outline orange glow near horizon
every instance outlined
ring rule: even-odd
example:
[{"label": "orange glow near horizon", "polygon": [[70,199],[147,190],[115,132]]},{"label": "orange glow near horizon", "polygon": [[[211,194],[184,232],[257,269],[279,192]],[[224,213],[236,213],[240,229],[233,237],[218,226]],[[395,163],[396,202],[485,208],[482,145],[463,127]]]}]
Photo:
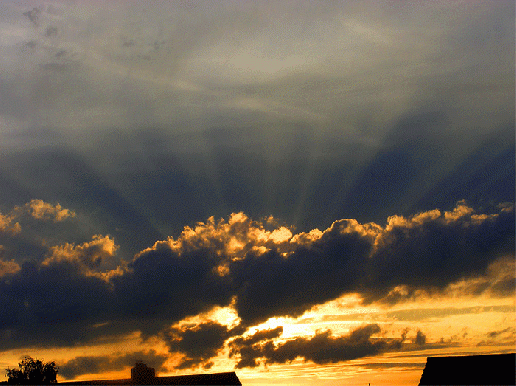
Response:
[{"label": "orange glow near horizon", "polygon": [[[336,335],[345,334],[361,325],[372,323],[380,324],[382,330],[381,337],[398,338],[403,331],[408,331],[404,345],[401,350],[347,361],[320,365],[298,358],[290,363],[261,365],[255,368],[234,369],[234,361],[228,358],[226,349],[221,350],[218,357],[213,359],[214,366],[206,371],[201,368],[176,371],[172,370],[180,357],[176,355],[170,356],[166,364],[172,371],[161,371],[156,375],[163,376],[216,372],[235,371],[244,385],[285,385],[294,383],[300,385],[314,384],[329,385],[336,381],[353,384],[390,385],[414,385],[418,383],[427,356],[482,354],[514,351],[515,302],[513,298],[497,298],[482,296],[457,299],[453,296],[424,299],[390,307],[378,305],[360,306],[358,295],[348,295],[315,307],[298,318],[273,318],[247,331],[251,335],[257,331],[283,326],[283,335],[275,340],[279,342],[302,336],[311,336],[317,331],[329,329]],[[55,360],[58,365],[79,356],[111,356],[119,354],[152,349],[161,354],[167,354],[167,348],[163,340],[157,337],[142,341],[140,333],[132,333],[115,342],[72,348],[20,349],[7,351],[2,354],[4,367],[14,367],[22,356],[29,355],[48,361]],[[204,316],[186,319],[184,323],[201,323],[207,320],[219,320],[222,324],[234,325],[236,320],[233,307],[218,307]],[[73,380],[123,379],[130,377],[130,365],[118,370],[111,370],[96,374],[82,374]],[[425,344],[420,347],[414,344],[416,331],[422,331],[426,338]],[[69,380],[59,376],[60,381]]]},{"label": "orange glow near horizon", "polygon": [[426,1],[243,1],[0,0],[0,353],[0,370],[17,367],[25,355],[58,365],[58,382],[129,379],[135,363],[143,362],[160,377],[235,371],[244,386],[417,385],[428,357],[516,352],[515,153],[514,0]]}]

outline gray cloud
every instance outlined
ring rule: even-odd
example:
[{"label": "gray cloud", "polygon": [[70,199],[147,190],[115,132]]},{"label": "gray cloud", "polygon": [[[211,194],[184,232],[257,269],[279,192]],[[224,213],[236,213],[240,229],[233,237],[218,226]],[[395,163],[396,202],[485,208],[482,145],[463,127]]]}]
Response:
[{"label": "gray cloud", "polygon": [[[41,33],[35,34],[42,43],[49,40],[45,33],[49,27],[66,30],[59,43],[71,46],[81,53],[81,61],[104,71],[114,70],[113,65],[136,72],[145,72],[155,75],[189,76],[196,86],[208,87],[214,83],[218,89],[223,82],[235,86],[281,84],[286,76],[299,75],[299,81],[293,80],[291,90],[274,88],[273,98],[279,93],[295,98],[296,88],[306,86],[301,80],[322,73],[324,80],[338,78],[352,80],[348,95],[355,98],[357,91],[369,91],[365,98],[376,99],[366,78],[375,74],[365,74],[353,66],[359,62],[368,70],[379,70],[377,87],[395,84],[386,74],[394,80],[405,80],[404,87],[412,92],[406,80],[420,84],[419,96],[427,92],[437,75],[442,75],[441,63],[452,62],[448,72],[469,79],[471,73],[460,71],[467,64],[480,64],[490,60],[488,53],[493,51],[501,54],[500,59],[506,60],[511,55],[503,54],[503,48],[511,42],[507,12],[509,1],[492,8],[483,3],[473,7],[442,2],[438,6],[422,4],[409,7],[394,7],[381,3],[371,2],[362,6],[334,3],[316,7],[308,1],[295,3],[232,3],[233,7],[217,4],[188,8],[160,2],[144,4],[117,2],[100,10],[89,6],[88,2],[77,2],[74,8],[62,3],[53,4],[57,12],[52,12],[48,6],[39,11]],[[463,12],[464,17],[452,24],[454,10]],[[23,11],[31,13],[30,7],[18,9],[21,18]],[[308,103],[298,99],[295,103],[305,107]],[[413,67],[416,62],[426,64],[423,68]],[[344,82],[335,82],[333,87],[340,88]],[[212,71],[200,72],[200,65]],[[499,75],[499,64],[492,73]],[[480,47],[485,53],[472,52]],[[28,24],[27,29],[32,31],[35,27]],[[336,77],[340,70],[348,71]],[[314,91],[322,92],[316,84]],[[91,52],[85,51],[89,43]],[[469,20],[480,15],[481,19]]]},{"label": "gray cloud", "polygon": [[[46,248],[46,259],[23,263],[19,269],[8,263],[9,272],[0,280],[0,307],[12,311],[1,315],[2,332],[0,346],[6,348],[33,346],[66,346],[94,341],[102,337],[112,339],[138,329],[146,337],[165,333],[173,323],[209,310],[217,305],[226,306],[232,303],[242,321],[241,328],[247,328],[275,316],[298,316],[311,307],[347,293],[359,293],[366,303],[375,301],[393,304],[411,298],[415,292],[446,293],[451,283],[463,283],[452,290],[472,294],[486,293],[495,296],[509,296],[514,277],[514,266],[508,256],[514,256],[514,210],[512,206],[501,206],[498,213],[478,214],[461,201],[453,211],[441,212],[437,210],[420,213],[408,218],[392,216],[385,227],[375,224],[361,224],[355,220],[338,220],[328,230],[294,235],[288,228],[253,220],[241,213],[235,214],[227,221],[210,219],[184,231],[177,239],[170,238],[142,251],[129,264],[108,264],[117,252],[113,238],[99,236],[81,244],[64,244]],[[222,343],[237,332],[214,323],[184,330],[169,331],[169,346],[185,354],[189,364],[204,364]],[[195,348],[201,336],[206,343]],[[3,261],[9,261],[12,257],[4,252]]]},{"label": "gray cloud", "polygon": [[30,347],[67,346],[90,341],[103,334],[101,330],[97,331],[93,326],[94,321],[109,319],[107,312],[110,308],[110,303],[114,301],[113,297],[106,282],[99,278],[91,276],[85,276],[82,270],[76,265],[66,262],[44,266],[31,262],[25,262],[17,273],[0,282],[1,291],[0,304],[11,311],[2,314],[1,319],[3,335],[0,344],[1,348],[14,347]]},{"label": "gray cloud", "polygon": [[188,368],[197,367],[202,364],[203,368],[209,368],[214,363],[209,361],[212,357],[217,356],[218,351],[223,347],[226,340],[230,337],[243,332],[241,328],[232,329],[214,322],[209,322],[192,327],[180,328],[173,328],[166,332],[165,338],[171,352],[181,352],[186,356],[181,361],[177,368]]},{"label": "gray cloud", "polygon": [[[443,288],[449,283],[468,276],[478,275],[486,269],[486,257],[493,256],[491,262],[505,254],[514,255],[513,236],[513,213],[502,211],[499,215],[476,222],[480,218],[473,214],[461,213],[461,208],[467,208],[460,205],[441,220],[407,224],[396,224],[396,219],[392,220],[393,226],[385,235],[389,239],[385,245],[380,244],[375,253],[374,265],[371,270],[376,286],[370,286],[371,295],[374,299],[381,293],[385,301],[397,302],[396,292],[390,294],[394,296],[391,300],[384,290],[388,287],[392,288],[401,283],[408,286],[421,288],[430,287]],[[465,270],[463,265],[466,261],[469,267]]]},{"label": "gray cloud", "polygon": [[179,254],[164,245],[158,245],[154,248],[144,252],[128,265],[129,271],[111,280],[114,286],[114,295],[117,300],[112,306],[114,314],[123,319],[134,320],[140,330],[145,334],[153,335],[173,322],[178,321],[186,317],[210,310],[213,306],[218,305],[224,306],[229,305],[234,294],[231,290],[230,278],[216,275],[213,270],[218,264],[218,259],[214,251],[207,248],[194,249],[183,254]]},{"label": "gray cloud", "polygon": [[[6,261],[0,260],[0,277],[4,276],[5,275],[12,274],[17,272],[20,270],[20,266],[14,260],[14,259],[9,260],[11,261]],[[4,252],[3,248],[0,249],[0,254]]]},{"label": "gray cloud", "polygon": [[1,255],[15,260],[18,265],[26,261],[41,261],[48,251],[48,246],[62,241],[68,237],[77,238],[78,223],[75,218],[75,213],[63,207],[58,203],[51,203],[35,199],[10,209],[0,214],[0,235]]},{"label": "gray cloud", "polygon": [[[461,290],[469,294],[511,295],[515,287],[509,260],[514,256],[514,212],[495,207],[498,202],[514,202],[514,4],[510,2],[392,4],[381,2],[236,2],[200,4],[188,2],[110,2],[99,7],[82,0],[72,4],[50,0],[39,6],[23,1],[1,3],[0,112],[0,190],[2,214],[0,218],[0,305],[14,311],[2,317],[2,347],[30,345],[68,345],[140,329],[146,337],[163,331],[173,322],[236,299],[237,310],[245,326],[279,315],[299,315],[311,306],[350,292],[359,292],[367,302],[397,303],[411,298],[418,290],[446,292],[448,284],[467,279]],[[238,221],[226,229],[226,224],[206,225],[196,237],[157,242],[213,215],[218,218],[243,211],[257,220],[271,215],[297,228],[296,242],[271,238],[265,222]],[[209,325],[177,333],[181,338],[173,344],[194,364],[208,365],[209,357],[229,333],[222,326]],[[451,212],[457,201],[463,199],[485,214]],[[205,352],[196,352],[188,344],[205,333],[210,339]],[[307,233],[342,218],[334,224],[319,236]],[[251,237],[252,231],[265,236],[266,242]],[[385,217],[400,214],[383,227]],[[119,249],[105,250],[108,241]],[[443,210],[434,218],[431,209]]]},{"label": "gray cloud", "polygon": [[415,289],[442,290],[449,284],[462,278],[484,274],[488,265],[505,254],[512,256],[514,252],[513,239],[514,213],[505,211],[477,222],[477,215],[470,213],[461,213],[461,208],[468,211],[465,206],[459,205],[456,210],[443,215],[439,212],[426,212],[408,219],[392,217],[389,224],[379,236],[374,236],[377,229],[369,223],[362,227],[351,220],[337,221],[318,239],[308,245],[299,246],[286,260],[278,251],[270,251],[260,256],[251,254],[244,260],[235,261],[231,268],[234,276],[243,284],[238,293],[237,310],[243,319],[255,322],[277,314],[299,315],[310,306],[338,296],[345,292],[359,291],[365,298],[366,302],[373,301],[395,303],[411,297]]},{"label": "gray cloud", "polygon": [[37,26],[38,24],[38,20],[40,13],[41,15],[41,10],[35,7],[30,11],[24,12],[23,15],[28,17],[31,22]]},{"label": "gray cloud", "polygon": [[272,340],[266,340],[264,335],[260,341],[252,338],[246,339],[237,339],[230,344],[233,355],[240,354],[240,359],[236,366],[238,368],[258,366],[257,359],[261,359],[264,364],[281,363],[288,363],[301,356],[306,361],[311,361],[318,364],[334,363],[378,354],[382,352],[400,349],[404,338],[398,339],[376,339],[371,336],[378,333],[382,330],[375,323],[354,329],[349,335],[338,337],[332,336],[330,331],[318,332],[315,336],[308,338],[297,338],[274,344]]},{"label": "gray cloud", "polygon": [[[36,12],[31,3],[14,6],[5,5],[9,32],[16,28],[16,40],[7,40],[7,52],[2,66],[12,75],[3,92],[14,97],[16,85],[18,103],[9,110],[21,119],[24,113],[41,119],[39,126],[57,126],[66,133],[77,132],[70,127],[83,124],[74,117],[89,116],[89,127],[154,127],[176,121],[185,130],[207,128],[216,116],[232,116],[242,123],[250,114],[282,117],[294,122],[323,118],[324,125],[313,128],[326,131],[340,130],[339,123],[345,121],[346,140],[366,140],[373,131],[383,136],[390,122],[395,122],[399,116],[413,113],[406,105],[410,100],[417,111],[456,106],[453,121],[467,116],[462,100],[476,104],[489,92],[491,103],[501,105],[510,73],[512,33],[509,2],[499,2],[496,7],[481,3],[474,7],[443,2],[438,6],[423,4],[401,7],[372,2],[360,4],[330,3],[316,7],[309,2],[290,3],[232,3],[232,7],[219,4],[191,7],[157,2],[150,4],[115,2],[100,9],[79,1],[73,7],[61,2],[51,2],[37,9],[38,26],[25,19]],[[70,72],[40,70],[40,65],[67,68]],[[34,48],[24,52],[17,44],[31,42]],[[364,127],[366,112],[377,111]],[[52,104],[45,100],[43,92],[52,94]],[[465,15],[453,21],[456,14]]]},{"label": "gray cloud", "polygon": [[158,372],[164,369],[164,363],[169,358],[165,355],[158,354],[153,350],[129,353],[124,355],[115,354],[108,356],[84,356],[76,357],[59,366],[59,374],[65,378],[72,379],[80,375],[87,374],[98,374],[109,371],[117,370],[121,370],[126,367],[133,366],[138,361],[144,361],[149,367],[153,367]]},{"label": "gray cloud", "polygon": [[347,228],[348,220],[344,220],[334,223],[320,239],[307,246],[300,246],[287,260],[278,251],[272,250],[262,255],[250,255],[244,260],[234,262],[231,267],[232,274],[240,285],[236,307],[239,314],[244,320],[254,322],[267,319],[269,315],[301,315],[306,309],[327,299],[338,297],[343,292],[352,291],[359,285],[358,280],[364,276],[363,272],[365,260],[371,250],[371,240],[357,232],[341,233],[341,229]]},{"label": "gray cloud", "polygon": [[516,329],[511,327],[509,327],[507,328],[502,330],[496,331],[492,331],[488,333],[488,337],[491,338],[495,338],[501,335],[507,334],[508,335],[514,335],[516,331]]},{"label": "gray cloud", "polygon": [[511,312],[514,308],[510,306],[495,306],[493,307],[481,307],[445,308],[439,308],[425,309],[425,308],[414,310],[409,309],[389,312],[385,314],[389,318],[394,318],[399,321],[421,322],[433,318],[444,318],[448,316],[469,314],[493,311],[496,312]]},{"label": "gray cloud", "polygon": [[375,363],[359,364],[354,366],[362,368],[375,369],[373,370],[380,369],[385,369],[398,368],[402,371],[407,371],[416,370],[421,371],[425,368],[426,364],[425,362],[416,363],[398,362],[389,362],[387,363]]}]

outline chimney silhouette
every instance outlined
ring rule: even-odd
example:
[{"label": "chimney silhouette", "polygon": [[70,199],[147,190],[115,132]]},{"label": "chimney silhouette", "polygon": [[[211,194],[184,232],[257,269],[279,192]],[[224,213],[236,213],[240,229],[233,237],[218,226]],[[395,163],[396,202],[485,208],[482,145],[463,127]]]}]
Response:
[{"label": "chimney silhouette", "polygon": [[134,384],[151,384],[155,376],[155,369],[149,367],[139,360],[131,370],[131,379]]}]

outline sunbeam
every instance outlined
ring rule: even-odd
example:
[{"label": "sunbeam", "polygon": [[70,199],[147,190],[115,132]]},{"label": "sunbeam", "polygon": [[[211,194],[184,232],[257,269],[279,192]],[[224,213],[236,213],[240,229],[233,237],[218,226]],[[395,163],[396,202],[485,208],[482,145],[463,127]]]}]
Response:
[{"label": "sunbeam", "polygon": [[418,384],[428,356],[513,353],[516,340],[514,298],[515,107],[514,100],[514,1],[504,0],[387,2],[376,0],[314,3],[308,0],[135,1],[0,0],[0,305],[5,312],[0,315],[0,366],[14,368],[25,355],[57,362],[59,382],[127,379],[135,361],[157,377],[206,373],[236,373],[244,385]]}]

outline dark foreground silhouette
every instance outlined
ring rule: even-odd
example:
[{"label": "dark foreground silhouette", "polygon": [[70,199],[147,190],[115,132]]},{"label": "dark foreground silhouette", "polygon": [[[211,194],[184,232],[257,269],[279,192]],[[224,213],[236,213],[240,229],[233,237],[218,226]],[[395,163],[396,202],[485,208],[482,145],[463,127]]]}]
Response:
[{"label": "dark foreground silhouette", "polygon": [[516,353],[510,354],[486,355],[443,357],[428,357],[419,385],[421,386],[426,385],[515,385]]},{"label": "dark foreground silhouette", "polygon": [[58,368],[54,361],[46,363],[39,359],[35,359],[29,356],[25,356],[23,360],[19,364],[18,369],[14,368],[15,369],[6,368],[6,375],[8,379],[7,384],[24,384],[28,385],[31,384],[35,385],[48,384],[53,384],[57,383],[56,376],[58,372]]},{"label": "dark foreground silhouette", "polygon": [[156,377],[154,369],[147,366],[139,361],[131,370],[131,379],[109,380],[79,381],[80,382],[60,382],[59,385],[242,385],[235,372],[231,372],[210,374],[201,374],[180,376],[162,377]]}]

